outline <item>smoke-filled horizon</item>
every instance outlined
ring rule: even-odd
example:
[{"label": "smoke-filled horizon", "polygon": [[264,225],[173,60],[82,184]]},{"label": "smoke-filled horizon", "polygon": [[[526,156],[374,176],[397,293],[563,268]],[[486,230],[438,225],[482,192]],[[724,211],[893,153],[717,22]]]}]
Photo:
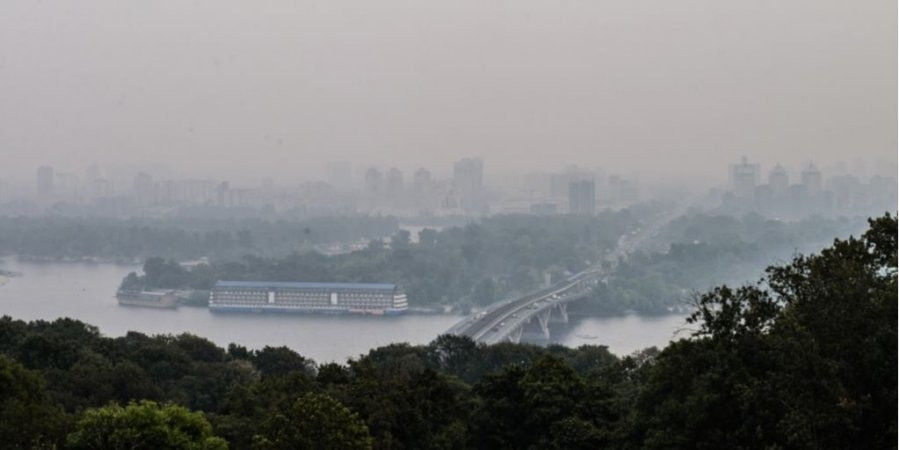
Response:
[{"label": "smoke-filled horizon", "polygon": [[778,162],[796,169],[812,159],[821,167],[864,160],[868,169],[896,166],[896,3],[817,0],[722,2],[712,0],[435,2],[388,1],[177,1],[127,2],[104,0],[81,2],[7,0],[0,7],[0,178],[32,180],[36,166],[46,164],[76,172],[94,163],[106,167],[164,164],[186,175],[240,180],[317,178],[329,160],[449,172],[453,161],[466,156],[483,156],[487,173],[559,170],[569,164],[616,171],[722,178],[727,165],[745,154],[767,168]]}]

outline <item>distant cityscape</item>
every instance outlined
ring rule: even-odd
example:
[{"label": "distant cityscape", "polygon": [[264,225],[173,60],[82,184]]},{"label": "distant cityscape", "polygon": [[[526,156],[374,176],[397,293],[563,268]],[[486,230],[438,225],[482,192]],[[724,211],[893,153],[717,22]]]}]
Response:
[{"label": "distant cityscape", "polygon": [[874,214],[878,212],[895,210],[897,202],[895,170],[892,176],[874,175],[867,178],[842,170],[826,175],[812,162],[799,171],[798,181],[783,165],[776,164],[767,173],[766,182],[762,182],[762,170],[759,164],[753,163],[745,157],[729,167],[729,188],[720,195],[720,208],[722,212],[733,213],[757,212],[772,217],[796,218],[811,214]]},{"label": "distant cityscape", "polygon": [[[306,217],[334,215],[377,214],[405,217],[474,217],[492,214],[592,214],[604,208],[621,208],[643,201],[657,199],[659,188],[638,179],[597,169],[591,170],[572,165],[558,171],[518,174],[499,181],[485,179],[485,161],[478,157],[457,159],[448,178],[437,178],[427,167],[420,167],[409,176],[397,167],[380,168],[343,161],[330,162],[323,168],[321,180],[281,185],[268,178],[253,186],[237,186],[226,180],[178,178],[148,169],[126,174],[102,170],[96,165],[89,166],[81,176],[45,165],[36,168],[34,186],[0,181],[0,215],[91,215],[107,217],[163,216],[187,210],[195,214],[277,215],[284,214]],[[727,214],[759,213],[769,217],[789,219],[813,214],[830,215],[865,215],[895,209],[897,203],[895,170],[866,175],[865,171],[836,166],[822,172],[813,161],[800,168],[789,169],[780,164],[764,170],[761,165],[744,156],[727,168],[727,184],[710,187],[692,200],[697,206]]]}]

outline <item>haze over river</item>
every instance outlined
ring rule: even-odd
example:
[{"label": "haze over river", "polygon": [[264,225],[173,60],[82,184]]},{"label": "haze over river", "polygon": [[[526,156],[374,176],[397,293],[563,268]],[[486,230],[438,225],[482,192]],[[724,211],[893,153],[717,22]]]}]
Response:
[{"label": "haze over river", "polygon": [[[214,314],[204,308],[182,307],[176,310],[162,310],[119,306],[114,296],[115,291],[124,276],[139,267],[100,263],[31,263],[8,257],[0,262],[0,269],[22,274],[0,282],[0,314],[23,320],[51,320],[61,317],[70,317],[98,326],[102,333],[109,336],[120,336],[131,330],[149,334],[189,332],[209,339],[222,347],[232,342],[252,348],[285,345],[318,362],[339,361],[365,353],[371,348],[397,342],[426,344],[455,324],[461,317],[448,315],[409,315],[394,317],[227,314]],[[621,355],[653,345],[664,346],[683,324],[683,316],[647,317],[629,316],[612,318],[593,318],[580,320],[560,340],[563,344],[573,346],[584,344],[607,345],[614,352]]]}]

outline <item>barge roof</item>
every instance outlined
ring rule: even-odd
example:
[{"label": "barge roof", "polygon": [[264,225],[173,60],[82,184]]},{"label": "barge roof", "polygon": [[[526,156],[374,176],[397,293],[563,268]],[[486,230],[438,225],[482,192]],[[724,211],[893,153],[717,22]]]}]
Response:
[{"label": "barge roof", "polygon": [[281,282],[259,281],[236,281],[222,280],[215,283],[214,288],[246,288],[269,289],[275,288],[312,289],[356,289],[379,290],[388,290],[392,291],[397,288],[397,284],[383,283],[346,283],[324,282]]}]

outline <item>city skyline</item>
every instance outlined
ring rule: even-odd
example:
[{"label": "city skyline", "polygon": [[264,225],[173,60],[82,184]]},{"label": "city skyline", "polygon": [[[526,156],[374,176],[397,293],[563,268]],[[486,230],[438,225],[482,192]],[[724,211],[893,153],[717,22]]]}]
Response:
[{"label": "city skyline", "polygon": [[403,217],[454,216],[478,216],[513,213],[538,214],[594,214],[603,208],[619,208],[640,202],[657,200],[680,201],[684,195],[693,196],[695,205],[728,214],[757,212],[776,217],[789,217],[808,213],[853,214],[890,206],[897,196],[887,188],[895,185],[896,176],[856,172],[847,166],[822,168],[812,161],[801,167],[791,167],[778,164],[767,168],[746,155],[726,166],[726,182],[708,184],[692,189],[667,185],[659,180],[632,178],[622,174],[568,164],[561,169],[527,173],[496,179],[485,173],[485,161],[479,157],[461,158],[455,162],[449,175],[435,176],[430,168],[422,167],[410,172],[394,167],[384,168],[331,160],[323,169],[323,179],[280,184],[269,178],[253,184],[234,183],[227,179],[180,178],[161,167],[131,174],[110,174],[95,165],[88,166],[82,177],[47,165],[37,166],[30,186],[0,181],[0,212],[29,215],[45,211],[65,214],[80,211],[89,215],[114,216],[164,216],[173,212],[171,208],[188,206],[244,209],[243,215],[260,208],[299,212],[306,216],[357,214],[389,214]]},{"label": "city skyline", "polygon": [[625,1],[568,3],[562,8],[535,1],[487,4],[465,0],[433,8],[400,0],[374,5],[354,0],[299,3],[277,0],[247,11],[235,0],[207,4],[162,1],[132,9],[105,0],[99,8],[68,8],[60,1],[6,1],[0,27],[12,38],[0,40],[4,60],[0,75],[0,179],[15,179],[46,163],[65,169],[93,163],[114,166],[165,162],[201,179],[221,175],[237,182],[266,179],[312,178],[329,159],[414,170],[413,166],[446,167],[465,155],[483,156],[491,171],[529,172],[571,161],[628,174],[639,171],[649,177],[665,176],[674,166],[684,178],[720,178],[718,168],[748,153],[764,165],[799,166],[812,159],[822,167],[860,155],[878,166],[896,167],[896,2],[847,3],[834,0],[734,3],[725,7],[712,0],[692,0],[679,6],[658,0],[635,4]]}]

